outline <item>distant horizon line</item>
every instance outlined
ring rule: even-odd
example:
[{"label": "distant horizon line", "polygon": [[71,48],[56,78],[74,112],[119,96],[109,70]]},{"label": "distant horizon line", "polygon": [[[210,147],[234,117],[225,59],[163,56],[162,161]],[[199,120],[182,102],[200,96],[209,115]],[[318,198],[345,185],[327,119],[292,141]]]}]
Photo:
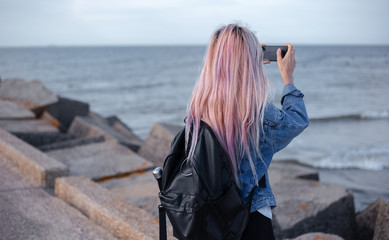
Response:
[{"label": "distant horizon line", "polygon": [[[24,45],[4,46],[0,46],[0,48],[54,48],[58,48],[87,47],[205,47],[209,44],[87,44],[89,45],[83,44],[63,44],[65,45],[57,44],[49,44],[45,45]],[[389,46],[389,43],[385,44],[377,43],[297,43],[295,44],[291,43],[295,46]],[[267,45],[284,45],[279,43],[267,43]]]}]

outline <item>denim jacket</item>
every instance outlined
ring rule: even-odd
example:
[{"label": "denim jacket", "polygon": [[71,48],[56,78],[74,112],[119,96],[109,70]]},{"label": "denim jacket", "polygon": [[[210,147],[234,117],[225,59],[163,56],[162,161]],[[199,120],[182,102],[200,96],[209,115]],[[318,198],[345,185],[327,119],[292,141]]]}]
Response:
[{"label": "denim jacket", "polygon": [[[270,102],[265,109],[263,125],[264,135],[260,134],[260,150],[264,164],[258,156],[253,160],[255,165],[258,180],[261,179],[257,185],[248,160],[247,154],[245,154],[242,160],[238,177],[241,183],[240,193],[244,204],[249,202],[251,190],[255,187],[253,194],[250,212],[254,212],[263,207],[270,205],[272,209],[276,207],[276,201],[269,183],[268,169],[274,154],[284,148],[309,125],[308,117],[303,99],[304,94],[293,85],[288,84],[283,87],[281,102],[282,106],[282,110],[279,109]],[[254,151],[251,147],[252,154]]]}]

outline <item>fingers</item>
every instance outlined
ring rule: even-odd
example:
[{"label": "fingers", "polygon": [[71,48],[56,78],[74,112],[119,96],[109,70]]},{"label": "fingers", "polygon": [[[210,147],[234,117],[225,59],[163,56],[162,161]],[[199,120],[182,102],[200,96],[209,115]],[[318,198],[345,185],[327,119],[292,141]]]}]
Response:
[{"label": "fingers", "polygon": [[282,49],[278,48],[276,53],[277,55],[277,62],[278,62],[282,59],[281,54],[281,50]]},{"label": "fingers", "polygon": [[287,43],[284,45],[288,47],[287,54],[286,52],[285,57],[286,55],[290,55],[294,54],[294,50],[292,45],[288,43]]},{"label": "fingers", "polygon": [[284,44],[287,46],[288,46],[288,50],[286,54],[285,53],[285,57],[291,58],[294,66],[296,65],[295,60],[295,50],[294,50],[292,45],[288,43]]},{"label": "fingers", "polygon": [[288,51],[293,50],[293,46],[289,43],[286,43],[285,46],[288,46]]},{"label": "fingers", "polygon": [[272,62],[268,61],[263,61],[263,64],[270,64]]}]

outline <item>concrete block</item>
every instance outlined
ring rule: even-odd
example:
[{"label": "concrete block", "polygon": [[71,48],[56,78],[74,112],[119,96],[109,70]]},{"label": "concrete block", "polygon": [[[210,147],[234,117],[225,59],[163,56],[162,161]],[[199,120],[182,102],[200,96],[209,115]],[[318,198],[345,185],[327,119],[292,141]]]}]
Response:
[{"label": "concrete block", "polygon": [[344,240],[344,239],[338,236],[333,234],[329,234],[318,232],[313,232],[315,233],[310,233],[304,234],[296,238],[292,239],[283,239],[286,240]]},{"label": "concrete block", "polygon": [[153,166],[151,163],[139,156],[137,154],[121,145],[113,142],[105,142],[101,143],[96,143],[57,150],[45,152],[50,156],[60,161],[70,168],[70,175],[75,176],[84,176],[96,180],[104,179],[104,178],[121,175],[142,170],[149,169]]},{"label": "concrete block", "polygon": [[52,125],[51,123],[44,119],[27,119],[25,120],[0,120],[0,128],[10,132],[55,132],[53,133],[59,132],[57,127]]},{"label": "concrete block", "polygon": [[277,239],[288,238],[294,238],[302,234],[309,232],[324,232],[338,235],[346,239],[354,239],[355,219],[355,211],[353,197],[351,192],[343,188],[335,186],[321,184],[315,181],[296,179],[290,179],[286,181],[277,182],[271,186],[277,202],[277,207],[273,209],[274,218],[273,219],[274,228]]},{"label": "concrete block", "polygon": [[19,169],[11,163],[9,159],[7,159],[4,155],[0,153],[0,192],[4,191],[8,191],[13,189],[24,188],[33,187],[33,185],[28,179],[22,178]]},{"label": "concrete block", "polygon": [[48,113],[58,120],[61,124],[59,128],[60,128],[61,132],[66,132],[73,120],[76,116],[84,116],[88,115],[89,111],[89,104],[80,101],[67,98],[60,96],[58,96],[58,101],[54,104],[50,105],[46,110]]},{"label": "concrete block", "polygon": [[52,144],[64,141],[75,139],[75,137],[71,135],[57,132],[12,132],[12,134],[16,136],[20,139],[33,146],[36,147],[48,144]]},{"label": "concrete block", "polygon": [[47,192],[40,188],[28,188],[24,189],[15,189],[11,191],[0,191],[0,239],[47,239],[66,240],[70,239],[75,240],[93,240],[97,239],[106,240],[110,240],[117,239],[100,226],[91,221],[80,212],[63,201],[55,197],[50,196]]},{"label": "concrete block", "polygon": [[26,108],[22,107],[18,105],[14,102],[2,100],[0,100],[0,118],[1,120],[8,119],[33,119],[35,118],[35,114],[33,112]]},{"label": "concrete block", "polygon": [[3,155],[18,168],[23,175],[29,178],[35,186],[50,187],[54,187],[54,181],[56,177],[67,176],[69,172],[68,168],[62,163],[50,157],[21,140],[4,130],[0,128],[0,153]]},{"label": "concrete block", "polygon": [[152,162],[157,166],[162,166],[165,159],[170,150],[171,143],[175,136],[183,126],[179,126],[162,123],[155,123],[147,138],[140,148],[138,152],[139,155]]},{"label": "concrete block", "polygon": [[360,212],[356,215],[356,225],[357,223],[356,235],[358,240],[364,240],[373,239],[377,216],[378,213],[384,203],[385,202],[381,199],[377,199],[374,203],[370,204],[367,208]]},{"label": "concrete block", "polygon": [[318,172],[314,169],[310,167],[300,165],[300,164],[293,162],[276,161],[272,161],[268,170],[270,185],[272,185],[278,182],[286,181],[290,179],[305,179],[319,181],[319,176]]},{"label": "concrete block", "polygon": [[45,120],[48,122],[53,126],[59,129],[61,127],[61,123],[53,116],[46,111],[44,111],[41,117],[40,118],[40,119]]},{"label": "concrete block", "polygon": [[79,211],[57,198],[50,195],[51,189],[46,189],[34,187],[30,182],[26,180],[17,167],[10,163],[7,158],[0,153],[0,239],[56,239],[60,240],[69,239],[116,239],[101,227],[91,221]]},{"label": "concrete block", "polygon": [[104,136],[99,136],[99,137],[79,138],[74,139],[74,138],[67,140],[43,145],[37,146],[38,149],[45,152],[45,151],[49,151],[61,149],[70,148],[78,146],[85,145],[89,144],[94,143],[104,142],[105,140]]},{"label": "concrete block", "polygon": [[132,140],[134,145],[137,145],[138,149],[136,149],[136,151],[138,150],[142,143],[142,141],[133,131],[133,130],[124,123],[116,116],[109,116],[111,117],[107,117],[106,119],[109,125],[118,132],[120,133],[129,139],[131,139]]},{"label": "concrete block", "polygon": [[[126,202],[122,199],[112,195],[110,191],[104,188],[84,177],[64,177],[56,180],[55,195],[77,208],[92,220],[110,232],[111,234],[120,239],[132,239],[137,240],[150,239],[158,239],[159,231],[158,220],[146,211]],[[169,231],[169,236],[172,236],[171,231]],[[171,237],[168,239],[175,239]]]},{"label": "concrete block", "polygon": [[90,112],[88,116],[79,116],[75,117],[73,121],[68,130],[68,133],[80,138],[85,137],[92,137],[99,136],[103,135],[107,141],[116,142],[125,146],[133,150],[133,151],[137,151],[139,147],[139,143],[138,140],[129,138],[117,131],[109,125],[108,121],[100,116],[94,113]]},{"label": "concrete block", "polygon": [[374,231],[374,235],[373,240],[388,240],[389,238],[389,202],[384,202],[386,203],[382,203],[378,211],[375,227]]},{"label": "concrete block", "polygon": [[16,79],[6,79],[1,81],[0,86],[0,98],[4,100],[10,100],[15,102],[19,105],[32,110],[36,113],[38,117],[42,114],[45,108],[49,105],[54,103],[58,101],[58,98],[54,95],[38,80],[27,81],[20,79],[14,78]]},{"label": "concrete block", "polygon": [[117,196],[134,205],[138,207],[142,208],[151,213],[154,217],[158,218],[158,206],[160,203],[158,196],[159,190],[157,182],[152,174],[152,171],[146,171],[148,172],[134,173],[127,177],[110,179],[111,180],[103,181],[99,182],[100,185],[108,189]]}]

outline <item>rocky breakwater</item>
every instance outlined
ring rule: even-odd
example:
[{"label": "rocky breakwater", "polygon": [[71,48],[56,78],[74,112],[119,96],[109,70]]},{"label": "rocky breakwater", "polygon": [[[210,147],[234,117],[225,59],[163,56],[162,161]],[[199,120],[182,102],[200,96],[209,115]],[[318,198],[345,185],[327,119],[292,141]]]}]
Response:
[{"label": "rocky breakwater", "polygon": [[[86,216],[88,220],[101,227],[110,236],[120,239],[158,239],[157,207],[159,203],[157,184],[150,171],[157,166],[161,166],[170,148],[171,141],[182,126],[178,126],[162,123],[155,123],[148,136],[144,142],[116,116],[104,117],[90,111],[87,103],[51,94],[39,81],[26,81],[18,79],[11,79],[0,82],[0,154],[5,156],[10,165],[20,170],[21,175],[29,176],[29,180],[33,185],[44,186],[57,199],[62,200],[75,208]],[[273,211],[273,224],[277,239],[386,239],[388,226],[388,203],[381,202],[374,204],[361,213],[355,214],[352,192],[342,188],[320,183],[318,173],[313,169],[290,162],[281,162],[273,161],[269,170],[269,179],[278,204]],[[173,238],[169,227],[169,239]]]},{"label": "rocky breakwater", "polygon": [[[24,186],[41,187],[46,197],[42,202],[38,201],[36,194],[41,200],[43,192],[23,196],[23,201],[19,201],[20,196],[0,195],[0,212],[4,213],[0,219],[0,235],[10,236],[14,239],[24,239],[26,235],[39,238],[52,236],[41,232],[43,225],[38,229],[39,223],[45,223],[46,230],[56,236],[51,239],[66,239],[70,236],[75,239],[158,239],[158,220],[148,212],[122,199],[94,182],[112,178],[118,178],[137,173],[147,172],[154,168],[153,164],[136,153],[142,142],[117,116],[111,116],[105,118],[89,110],[89,104],[60,96],[54,96],[39,80],[27,81],[20,79],[4,79],[0,84],[0,158],[4,163],[0,164],[0,171],[7,173],[14,168],[17,176],[6,174],[1,175],[2,184],[8,189],[11,185]],[[35,210],[45,208],[45,213],[37,218],[38,211],[31,213],[18,213],[27,206],[29,201]],[[63,231],[63,227],[50,224],[51,218],[68,223],[66,229],[70,234]],[[15,227],[14,217],[23,220],[22,228]],[[68,215],[75,210],[65,210],[71,206],[75,207],[76,213]],[[79,233],[79,227],[86,228],[88,232]],[[87,222],[83,225],[74,227],[81,221]],[[20,179],[21,183],[13,183],[15,179]],[[9,204],[14,200],[20,204]],[[53,200],[55,207],[50,206]],[[82,216],[83,220],[76,220]],[[59,210],[57,202],[61,205]]]}]

